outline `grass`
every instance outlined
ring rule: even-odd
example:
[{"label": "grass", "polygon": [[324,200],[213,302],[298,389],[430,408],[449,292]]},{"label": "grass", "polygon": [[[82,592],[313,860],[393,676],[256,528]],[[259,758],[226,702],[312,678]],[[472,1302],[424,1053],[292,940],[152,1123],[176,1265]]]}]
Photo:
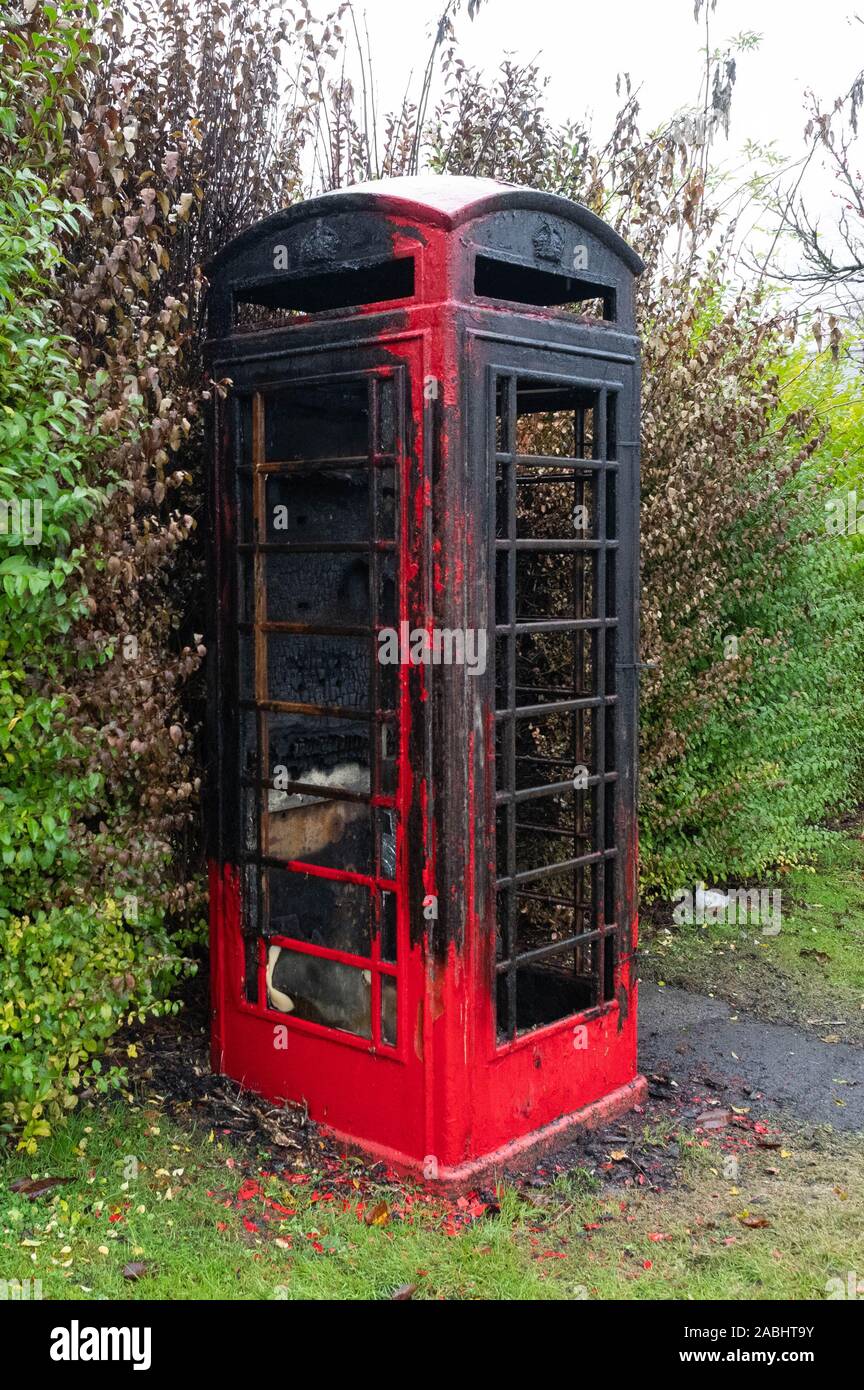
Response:
[{"label": "grass", "polygon": [[712,923],[704,926],[673,924],[670,912],[655,907],[644,919],[641,975],[667,984],[714,994],[745,1010],[774,1021],[792,1023],[836,1041],[864,1043],[864,840],[856,834],[836,837],[814,868],[798,868],[776,878],[782,894],[782,925],[778,936],[763,935],[758,927]]},{"label": "grass", "polygon": [[[636,1187],[606,1191],[579,1169],[540,1190],[507,1188],[498,1195],[498,1211],[479,1200],[443,1201],[411,1186],[370,1186],[364,1168],[346,1159],[316,1171],[271,1173],[271,1158],[228,1147],[215,1134],[184,1130],[155,1113],[117,1102],[99,1111],[84,1108],[40,1155],[37,1172],[75,1180],[31,1200],[8,1190],[14,1177],[34,1175],[33,1160],[8,1155],[0,1192],[0,1278],[38,1279],[45,1299],[390,1299],[400,1286],[413,1284],[416,1299],[808,1299],[825,1297],[826,1281],[864,1268],[864,1156],[854,1144],[816,1134],[772,1151],[743,1143],[734,1180],[728,1179],[729,1156],[706,1138],[682,1136],[682,1182],[667,1193]],[[146,1275],[132,1282],[122,1274],[129,1261],[146,1265]],[[662,1125],[649,1138],[660,1145],[670,1140]],[[742,1223],[756,1218],[769,1224],[750,1228]]]},{"label": "grass", "polygon": [[[679,1164],[679,1181],[665,1192],[635,1181],[611,1188],[581,1168],[562,1173],[545,1187],[508,1187],[491,1196],[451,1201],[407,1185],[375,1184],[359,1160],[337,1160],[323,1147],[295,1160],[236,1146],[222,1134],[169,1120],[154,1101],[85,1101],[35,1158],[0,1150],[0,1281],[39,1280],[44,1299],[388,1300],[404,1285],[415,1299],[572,1300],[583,1299],[803,1300],[824,1298],[831,1279],[845,1289],[853,1271],[864,1277],[864,1157],[859,1140],[823,1131],[770,1136],[742,1112],[721,1132],[686,1128],[674,1111],[653,1107],[640,1139]],[[857,835],[839,839],[813,872],[798,870],[783,877],[783,927],[777,937],[762,937],[754,927],[668,928],[655,911],[647,933],[647,971],[667,982],[713,992],[766,1017],[798,1022],[822,1035],[860,1042],[864,1033],[864,845]],[[72,1179],[31,1200],[10,1188],[16,1178],[47,1176]],[[123,1276],[129,1264],[141,1265],[138,1279]],[[612,1151],[606,1169],[623,1158]]]}]

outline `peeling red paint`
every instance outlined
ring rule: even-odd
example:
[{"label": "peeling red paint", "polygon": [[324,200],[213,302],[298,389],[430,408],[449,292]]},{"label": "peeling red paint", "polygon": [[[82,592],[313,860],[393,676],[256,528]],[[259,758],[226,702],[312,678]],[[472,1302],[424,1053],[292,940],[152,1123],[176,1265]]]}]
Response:
[{"label": "peeling red paint", "polygon": [[[495,1018],[495,719],[493,686],[456,670],[401,664],[397,672],[399,777],[395,797],[372,796],[371,805],[396,811],[396,871],[393,879],[288,859],[286,870],[396,894],[397,962],[382,962],[380,939],[374,937],[370,954],[372,1038],[357,1037],[267,1007],[266,943],[244,933],[236,772],[221,743],[236,722],[227,657],[220,668],[214,723],[224,785],[217,788],[210,871],[213,984],[213,1065],[274,1099],[306,1099],[313,1118],[393,1166],[451,1182],[599,1115],[608,1115],[641,1095],[635,1052],[635,832],[630,824],[621,833],[633,908],[630,948],[615,960],[614,998],[584,1014],[559,1020],[499,1046]],[[557,335],[543,370],[563,372],[586,332],[555,309],[480,304],[473,292],[473,257],[496,216],[506,214],[505,241],[523,216],[533,229],[541,217],[571,218],[582,239],[594,237],[633,274],[622,245],[589,214],[571,204],[484,181],[431,181],[432,193],[409,192],[395,179],[378,194],[344,193],[280,214],[226,248],[212,274],[215,333],[224,335],[235,286],[264,275],[275,226],[301,262],[309,221],[355,213],[394,257],[414,260],[414,297],[310,314],[272,332],[224,337],[209,345],[209,356],[240,389],[265,392],[273,381],[332,373],[400,383],[405,428],[398,463],[400,483],[397,621],[425,631],[481,626],[494,561],[484,515],[467,500],[484,466],[485,442],[470,438],[465,406],[482,383],[481,334],[528,343],[542,328]],[[213,488],[215,591],[226,631],[235,619],[231,450],[226,414],[219,432]],[[383,978],[398,986],[397,1045],[383,1042],[379,1017]],[[357,966],[358,957],[320,945],[287,943],[312,957]],[[607,370],[595,357],[604,330],[592,333],[592,372]],[[587,1047],[574,1045],[576,1027],[586,1030]],[[615,338],[619,357],[629,341],[623,332]],[[288,1035],[285,1047],[274,1046],[275,1029]],[[363,265],[362,237],[350,253]],[[438,916],[424,914],[429,899],[436,899]]]}]

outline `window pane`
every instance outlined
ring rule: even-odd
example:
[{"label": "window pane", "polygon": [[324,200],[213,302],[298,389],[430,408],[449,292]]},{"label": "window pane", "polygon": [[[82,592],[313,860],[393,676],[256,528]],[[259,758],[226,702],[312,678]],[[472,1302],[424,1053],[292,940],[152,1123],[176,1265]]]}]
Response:
[{"label": "window pane", "polygon": [[268,952],[267,980],[268,1002],[271,1007],[296,1018],[339,1029],[367,1039],[371,1034],[371,972],[323,958],[311,956],[272,945]]},{"label": "window pane", "polygon": [[[593,708],[566,713],[541,714],[515,720],[516,771],[515,790],[522,790],[574,779],[581,775],[581,769],[586,768],[589,774],[593,771],[592,741],[595,715]],[[507,790],[507,759],[508,721],[499,721],[496,733],[496,754],[497,786],[499,790]]]},{"label": "window pane", "polygon": [[397,984],[395,978],[381,974],[381,1040],[392,1046],[396,1046],[397,1040]]},{"label": "window pane", "polygon": [[365,467],[356,469],[306,469],[266,475],[265,486],[266,541],[271,542],[357,542],[367,540],[369,535],[369,472]]},{"label": "window pane", "polygon": [[265,870],[269,900],[269,934],[280,936],[360,956],[368,956],[370,948],[371,916],[370,892],[364,885],[323,878],[318,876],[269,867]]},{"label": "window pane", "polygon": [[268,654],[268,696],[270,700],[339,707],[349,709],[367,707],[369,702],[369,679],[371,639],[361,637],[342,637],[271,633],[266,638]]},{"label": "window pane", "polygon": [[369,626],[371,622],[369,583],[369,562],[367,556],[341,552],[291,553],[278,552],[264,554],[264,575],[266,590],[266,617],[268,621],[286,621],[328,625]]},{"label": "window pane", "polygon": [[265,405],[265,460],[270,461],[341,459],[367,455],[369,446],[368,390],[366,381],[304,383],[268,392]]},{"label": "window pane", "polygon": [[582,475],[571,469],[565,474],[553,467],[521,470],[517,477],[517,538],[585,540],[596,538],[596,511],[593,476]]},{"label": "window pane", "polygon": [[380,950],[382,960],[391,963],[396,961],[397,941],[396,896],[390,892],[382,892],[380,896],[381,906],[381,935]]},{"label": "window pane", "polygon": [[369,806],[361,802],[324,798],[270,789],[266,793],[268,811],[264,828],[265,852],[268,856],[290,861],[298,860],[318,866],[371,875],[374,869],[372,831],[372,814]]},{"label": "window pane", "polygon": [[[563,958],[520,966],[516,971],[516,1030],[521,1033],[579,1013],[593,1004],[593,988],[591,965],[587,958],[590,948],[583,948],[586,959],[583,968],[577,970],[573,951]],[[498,990],[499,1037],[506,1038],[506,976],[498,975]]]}]

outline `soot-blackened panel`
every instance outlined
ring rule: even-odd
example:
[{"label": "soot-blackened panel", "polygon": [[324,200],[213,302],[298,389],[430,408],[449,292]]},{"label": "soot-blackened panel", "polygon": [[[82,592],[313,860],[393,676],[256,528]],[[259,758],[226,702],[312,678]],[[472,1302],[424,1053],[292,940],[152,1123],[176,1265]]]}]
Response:
[{"label": "soot-blackened panel", "polygon": [[267,975],[268,1002],[270,1007],[298,1019],[338,1029],[366,1038],[371,1037],[371,971],[332,960],[271,945],[268,950]]},{"label": "soot-blackened panel", "polygon": [[275,701],[360,710],[369,705],[370,642],[368,638],[307,634],[286,634],[270,633],[267,640],[268,658],[267,669],[269,698]]},{"label": "soot-blackened panel", "polygon": [[268,751],[269,765],[287,782],[353,791],[368,791],[370,786],[371,748],[370,726],[361,721],[294,714],[271,714],[268,718],[269,747]]},{"label": "soot-blackened panel", "polygon": [[370,477],[368,469],[304,468],[270,475],[266,480],[266,538],[269,543],[290,542],[310,543],[317,542],[363,542],[369,538]]},{"label": "soot-blackened panel", "polygon": [[315,624],[339,624],[369,627],[371,620],[368,559],[347,552],[322,552],[311,553],[278,552],[265,555],[264,574],[267,599],[266,616],[269,621],[288,621]]},{"label": "soot-blackened panel", "polygon": [[368,453],[369,417],[367,383],[361,380],[352,379],[343,382],[309,383],[276,389],[268,397],[264,438],[264,461],[304,461],[355,458],[365,461]]},{"label": "soot-blackened panel", "polygon": [[[276,388],[260,396],[251,415],[253,435],[250,463],[240,463],[240,632],[241,751],[244,853],[257,861],[255,921],[247,914],[246,929],[265,938],[268,1003],[274,1010],[394,1045],[397,989],[385,976],[396,965],[392,911],[397,864],[395,672],[376,661],[378,628],[396,623],[398,591],[396,429],[397,413],[392,380],[370,376]],[[383,946],[380,966],[373,958],[373,939]]]}]

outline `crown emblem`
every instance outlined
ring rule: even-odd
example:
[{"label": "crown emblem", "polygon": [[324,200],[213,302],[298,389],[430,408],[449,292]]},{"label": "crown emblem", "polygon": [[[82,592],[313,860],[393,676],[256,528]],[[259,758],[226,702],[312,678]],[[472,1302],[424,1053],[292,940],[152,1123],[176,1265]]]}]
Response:
[{"label": "crown emblem", "polygon": [[299,248],[299,258],[305,262],[317,262],[332,259],[338,246],[338,236],[332,228],[323,226],[319,221],[302,241]]},{"label": "crown emblem", "polygon": [[536,259],[557,263],[561,261],[564,247],[564,239],[562,234],[549,220],[544,218],[539,224],[532,238],[532,242]]}]

